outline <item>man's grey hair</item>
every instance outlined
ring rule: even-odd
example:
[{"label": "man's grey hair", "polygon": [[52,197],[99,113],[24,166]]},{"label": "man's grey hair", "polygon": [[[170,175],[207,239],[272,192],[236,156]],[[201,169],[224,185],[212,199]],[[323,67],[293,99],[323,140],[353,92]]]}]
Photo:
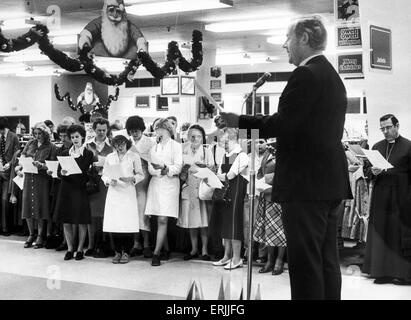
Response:
[{"label": "man's grey hair", "polygon": [[320,16],[312,16],[308,17],[304,17],[299,19],[292,25],[292,29],[297,37],[300,38],[305,31],[307,33],[309,38],[308,43],[311,48],[315,50],[325,50],[327,43],[327,31],[324,25],[323,20]]}]

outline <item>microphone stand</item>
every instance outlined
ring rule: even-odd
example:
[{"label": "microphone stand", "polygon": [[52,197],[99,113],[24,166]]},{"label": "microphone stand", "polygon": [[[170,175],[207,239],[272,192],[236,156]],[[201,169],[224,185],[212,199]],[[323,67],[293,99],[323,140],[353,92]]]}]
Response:
[{"label": "microphone stand", "polygon": [[[253,228],[255,200],[255,169],[256,147],[255,143],[256,141],[252,129],[251,134],[251,159],[250,170],[249,187],[250,185],[249,194],[249,229],[248,250],[247,273],[247,300],[250,300],[252,281],[252,269],[253,247]],[[252,97],[252,115],[255,116],[256,114],[256,93],[257,89],[256,86],[253,86]]]}]

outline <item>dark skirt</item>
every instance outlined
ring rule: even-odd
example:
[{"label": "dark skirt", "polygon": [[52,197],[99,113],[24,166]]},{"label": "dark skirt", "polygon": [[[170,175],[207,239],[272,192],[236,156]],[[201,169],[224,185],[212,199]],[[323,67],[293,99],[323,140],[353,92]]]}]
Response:
[{"label": "dark skirt", "polygon": [[22,193],[22,218],[25,219],[30,218],[47,220],[50,219],[50,186],[51,182],[49,176],[44,174],[35,174],[25,173],[23,190]]},{"label": "dark skirt", "polygon": [[89,200],[85,184],[79,184],[74,181],[62,180],[61,183],[58,195],[57,204],[56,202],[55,220],[61,223],[74,224],[91,224],[91,214]]},{"label": "dark skirt", "polygon": [[244,217],[244,201],[247,189],[247,181],[242,176],[238,176],[231,180],[229,190],[231,201],[227,203],[225,202],[213,202],[213,208],[210,221],[210,231],[212,235],[226,239],[230,239],[243,241],[244,237],[243,221]]},{"label": "dark skirt", "polygon": [[89,196],[91,215],[93,218],[96,217],[103,218],[104,216],[104,211],[106,198],[108,189],[100,177],[99,182],[99,192],[89,195]]}]

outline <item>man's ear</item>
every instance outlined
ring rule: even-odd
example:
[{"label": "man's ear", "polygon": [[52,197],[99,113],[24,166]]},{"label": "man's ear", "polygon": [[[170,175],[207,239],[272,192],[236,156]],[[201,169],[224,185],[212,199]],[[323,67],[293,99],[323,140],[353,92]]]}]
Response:
[{"label": "man's ear", "polygon": [[304,44],[308,44],[309,40],[309,36],[307,32],[303,32],[303,33],[299,41],[300,41],[300,43]]}]

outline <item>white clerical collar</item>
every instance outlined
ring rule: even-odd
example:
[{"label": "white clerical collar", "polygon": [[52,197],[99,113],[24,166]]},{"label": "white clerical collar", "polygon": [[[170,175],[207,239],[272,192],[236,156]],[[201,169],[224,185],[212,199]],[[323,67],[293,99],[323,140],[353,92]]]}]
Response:
[{"label": "white clerical collar", "polygon": [[317,54],[310,56],[302,61],[299,65],[300,66],[305,66],[307,63],[309,61],[315,57],[323,55],[321,54],[323,53],[318,53],[320,54]]},{"label": "white clerical collar", "polygon": [[231,157],[233,154],[242,152],[242,149],[240,145],[238,144],[236,144],[236,145],[232,151],[228,153],[226,151],[226,156],[229,157]]}]

